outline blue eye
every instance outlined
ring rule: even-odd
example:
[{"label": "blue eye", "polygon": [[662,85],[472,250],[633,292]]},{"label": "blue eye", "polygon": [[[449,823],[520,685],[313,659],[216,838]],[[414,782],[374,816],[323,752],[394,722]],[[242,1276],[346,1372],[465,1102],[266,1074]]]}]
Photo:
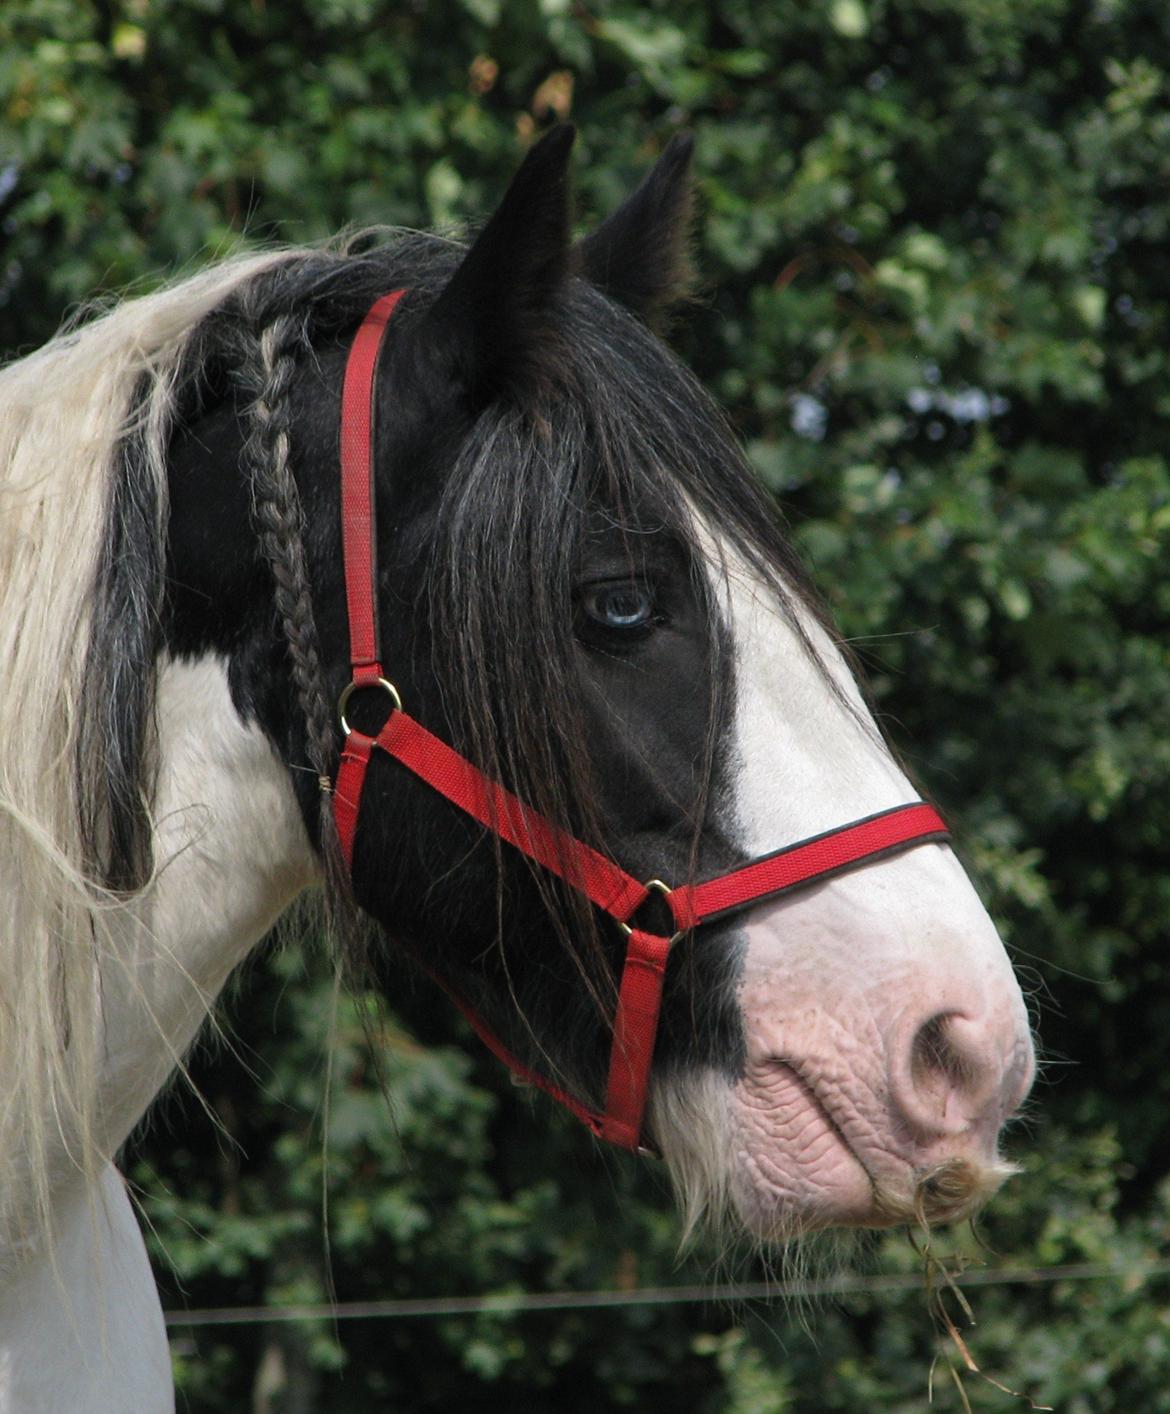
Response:
[{"label": "blue eye", "polygon": [[593,584],[585,587],[581,594],[581,603],[586,615],[593,623],[610,630],[635,630],[648,626],[654,619],[654,604],[648,588],[641,583],[622,581]]}]

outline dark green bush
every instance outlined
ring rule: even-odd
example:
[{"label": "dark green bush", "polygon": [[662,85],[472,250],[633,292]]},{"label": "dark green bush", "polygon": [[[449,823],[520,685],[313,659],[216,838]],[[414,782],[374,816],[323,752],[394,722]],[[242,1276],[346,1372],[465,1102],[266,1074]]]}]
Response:
[{"label": "dark green bush", "polygon": [[[612,208],[678,127],[697,132],[702,266],[712,294],[680,337],[684,351],[728,406],[873,676],[878,702],[925,784],[951,813],[1022,970],[1049,1060],[1028,1124],[1013,1141],[1025,1170],[984,1221],[994,1267],[1116,1262],[1129,1276],[978,1289],[974,1351],[999,1379],[1065,1411],[1170,1409],[1168,1277],[1141,1273],[1168,1248],[1170,986],[1170,481],[1163,429],[1170,406],[1170,10],[1149,0],[852,0],[642,4],[556,0],[281,0],[7,0],[0,12],[0,345],[13,353],[42,341],[77,301],[191,267],[248,239],[314,240],[347,223],[446,224],[489,210],[530,137],[560,115],[579,123],[578,186],[583,221]],[[179,1379],[191,1411],[245,1408],[264,1351],[319,1410],[671,1408],[745,1413],[923,1409],[934,1340],[921,1292],[852,1296],[815,1316],[815,1343],[778,1308],[665,1307],[175,1332]],[[591,1147],[543,1109],[532,1119],[437,1001],[404,986],[401,1029],[384,1037],[398,1129],[391,1128],[343,1006],[329,1159],[333,1274],[343,1299],[675,1282],[672,1220],[653,1177]],[[203,1060],[198,1075],[227,1132],[215,1135],[194,1105],[172,1101],[135,1151],[170,1305],[273,1304],[325,1297],[319,1130],[328,969],[286,952],[256,963],[230,1012],[259,1072],[254,1080],[226,1053]],[[917,1269],[902,1238],[879,1247],[879,1270]],[[1007,1408],[1010,1397],[969,1378],[976,1408]],[[940,1374],[938,1406],[962,1407]]]}]

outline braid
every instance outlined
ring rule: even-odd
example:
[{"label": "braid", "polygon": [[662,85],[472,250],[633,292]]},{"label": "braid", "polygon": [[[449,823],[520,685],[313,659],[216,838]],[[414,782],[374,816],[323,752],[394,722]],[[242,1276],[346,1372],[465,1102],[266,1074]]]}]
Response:
[{"label": "braid", "polygon": [[352,898],[348,876],[343,864],[332,809],[330,782],[336,749],[333,709],[325,690],[303,538],[303,512],[290,464],[291,391],[299,353],[308,345],[305,315],[285,314],[272,317],[248,340],[252,345],[241,369],[252,400],[245,411],[244,462],[251,482],[253,517],[261,549],[274,577],[274,606],[286,643],[294,688],[305,726],[308,760],[321,785],[319,822],[320,844],[325,867],[326,904],[332,922],[343,926]]}]

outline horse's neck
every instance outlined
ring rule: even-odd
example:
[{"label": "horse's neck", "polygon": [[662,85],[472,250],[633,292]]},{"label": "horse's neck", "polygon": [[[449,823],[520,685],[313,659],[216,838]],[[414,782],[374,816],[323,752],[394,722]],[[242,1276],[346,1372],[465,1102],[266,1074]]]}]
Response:
[{"label": "horse's neck", "polygon": [[161,671],[157,707],[161,771],[155,808],[157,881],[129,912],[118,958],[107,960],[102,976],[105,1053],[101,1092],[104,1138],[110,1152],[121,1144],[186,1051],[230,973],[290,903],[314,879],[315,865],[286,772],[259,727],[244,724],[233,705],[223,662],[209,657],[195,662],[168,662]]},{"label": "horse's neck", "polygon": [[[103,1047],[95,1138],[109,1155],[121,1145],[185,1053],[229,974],[316,872],[287,775],[265,737],[236,713],[220,661],[167,662],[161,670],[157,708],[161,769],[155,807],[157,880],[128,908],[100,965]],[[120,1179],[110,1166],[89,1186],[62,1151],[49,1178],[55,1195],[51,1235],[21,1251],[0,1252],[0,1413],[148,1410],[152,1414],[173,1408],[165,1331],[142,1239]]]},{"label": "horse's neck", "polygon": [[[104,907],[93,933],[75,939],[68,955],[75,972],[69,995],[94,997],[98,1004],[97,1061],[92,1094],[82,1106],[87,1135],[63,1125],[57,1110],[21,1119],[48,1134],[45,1146],[17,1141],[5,1152],[5,1188],[0,1193],[0,1280],[12,1255],[4,1244],[37,1229],[35,1196],[69,1188],[77,1172],[77,1152],[110,1160],[187,1051],[231,971],[315,874],[314,860],[286,770],[258,726],[245,724],[233,705],[223,662],[211,658],[164,662],[160,668],[156,710],[159,755],[157,791],[153,803],[156,875],[137,897],[121,905]],[[22,1154],[44,1157],[47,1172],[21,1171]]]},{"label": "horse's neck", "polygon": [[0,1279],[0,1414],[81,1414],[168,1414],[174,1407],[167,1337],[155,1287],[136,1220],[120,1176],[110,1166],[91,1190],[79,1178],[62,1193],[56,1208],[52,1258],[47,1254]]}]

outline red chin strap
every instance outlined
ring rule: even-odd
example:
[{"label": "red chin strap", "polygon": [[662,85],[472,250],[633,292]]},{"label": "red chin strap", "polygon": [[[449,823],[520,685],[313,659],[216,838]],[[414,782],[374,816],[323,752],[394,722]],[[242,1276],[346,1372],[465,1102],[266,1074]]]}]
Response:
[{"label": "red chin strap", "polygon": [[[376,565],[373,471],[373,402],[376,365],[388,323],[405,290],[379,298],[368,313],[350,348],[343,387],[340,444],[343,544],[352,676],[338,704],[345,740],[334,790],[334,812],[345,861],[350,869],[367,768],[375,750],[386,753],[491,832],[578,890],[615,921],[628,938],[615,1015],[604,1112],[597,1112],[512,1056],[463,998],[450,994],[491,1052],[522,1080],[545,1091],[605,1140],[630,1149],[645,1148],[642,1126],[667,961],[674,942],[698,926],[916,845],[949,839],[947,828],[934,807],[916,800],[778,850],[708,881],[671,888],[657,879],[641,884],[612,861],[546,820],[405,713],[397,691],[386,677],[380,661],[375,585]],[[350,727],[345,714],[351,695],[362,687],[381,690],[390,698],[390,715],[375,737]],[[677,931],[670,937],[648,932],[631,922],[653,891],[663,895]]]}]

